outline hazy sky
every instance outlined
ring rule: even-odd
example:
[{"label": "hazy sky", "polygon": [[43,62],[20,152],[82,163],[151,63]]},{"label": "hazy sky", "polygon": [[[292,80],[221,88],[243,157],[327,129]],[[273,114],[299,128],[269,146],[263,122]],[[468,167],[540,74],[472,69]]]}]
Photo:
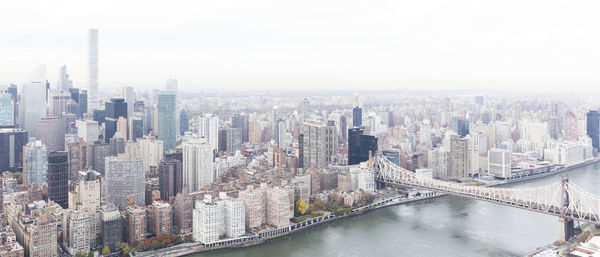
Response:
[{"label": "hazy sky", "polygon": [[87,28],[99,28],[100,88],[111,86],[162,87],[169,74],[178,79],[182,90],[221,89],[257,89],[270,88],[317,89],[458,88],[498,88],[544,90],[577,89],[594,89],[600,87],[600,1],[453,0],[331,1],[236,1],[220,0],[202,1],[6,1],[0,4],[0,83],[23,82],[37,65],[46,64],[49,81],[55,84],[59,65],[66,65],[76,87],[86,87]]}]

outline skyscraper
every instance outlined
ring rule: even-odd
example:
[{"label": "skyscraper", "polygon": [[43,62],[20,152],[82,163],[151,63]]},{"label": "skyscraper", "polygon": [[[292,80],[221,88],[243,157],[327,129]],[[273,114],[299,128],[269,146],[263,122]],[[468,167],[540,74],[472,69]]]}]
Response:
[{"label": "skyscraper", "polygon": [[587,120],[587,134],[592,140],[592,145],[595,150],[598,151],[599,146],[600,142],[600,113],[596,110],[590,110],[589,112],[588,110],[586,117],[587,117],[586,122]]},{"label": "skyscraper", "polygon": [[358,127],[362,126],[362,109],[357,106],[353,108],[353,115],[352,119],[353,123],[353,127]]},{"label": "skyscraper", "polygon": [[348,165],[354,165],[363,162],[367,161],[369,158],[369,151],[373,156],[377,151],[378,147],[377,138],[373,136],[369,135],[364,135],[362,129],[358,128],[350,128],[348,131]]},{"label": "skyscraper", "polygon": [[39,140],[35,140],[37,141],[31,142],[24,146],[23,177],[23,183],[26,185],[34,185],[32,184],[40,185],[46,183],[46,179],[48,166],[47,150],[45,145]]},{"label": "skyscraper", "polygon": [[175,198],[177,194],[182,192],[183,184],[183,169],[182,162],[178,160],[172,159],[162,159],[158,167],[160,191],[161,199],[165,201],[171,201],[171,198]]},{"label": "skyscraper", "polygon": [[67,91],[51,91],[49,97],[49,116],[53,116],[58,117],[62,115],[64,113],[68,113],[67,108],[67,106],[72,99],[71,100],[71,95],[72,94]]},{"label": "skyscraper", "polygon": [[177,134],[176,127],[176,105],[177,101],[176,96],[176,91],[160,91],[158,94],[158,102],[157,106],[158,110],[158,138],[164,141],[164,150],[169,151],[174,149],[176,145],[176,138]]},{"label": "skyscraper", "polygon": [[450,139],[450,169],[448,177],[451,178],[466,178],[472,175],[471,173],[470,166],[469,144],[468,139],[462,138],[456,135],[452,135]]},{"label": "skyscraper", "polygon": [[99,69],[98,60],[98,29],[89,29],[88,32],[88,85],[89,89],[88,108],[90,112],[99,109],[99,105],[98,82],[98,67]]},{"label": "skyscraper", "polygon": [[326,163],[333,163],[335,155],[337,151],[337,133],[335,133],[336,129],[335,125],[331,124],[325,125],[318,121],[308,120],[303,123],[301,129],[301,137],[302,142],[299,142],[300,168],[309,168],[312,166],[319,168],[324,167]]},{"label": "skyscraper", "polygon": [[564,129],[563,137],[565,141],[577,141],[578,139],[578,132],[579,134],[578,123],[579,123],[577,118],[571,110],[568,110],[565,114],[563,123],[564,125]]},{"label": "skyscraper", "polygon": [[112,137],[113,137],[117,130],[117,124],[119,120],[119,117],[127,118],[127,105],[124,101],[124,99],[118,98],[112,98],[110,101],[105,103],[105,141],[107,144]]},{"label": "skyscraper", "polygon": [[207,141],[213,148],[213,150],[217,150],[219,142],[219,118],[210,114],[206,114],[199,117],[199,125],[198,132],[200,137],[204,137]]},{"label": "skyscraper", "polygon": [[304,98],[302,102],[300,104],[299,117],[300,115],[299,120],[302,122],[309,119],[310,117],[310,103],[308,99],[309,98]]},{"label": "skyscraper", "polygon": [[59,91],[68,91],[71,87],[72,89],[72,82],[73,81],[69,80],[69,75],[67,74],[66,65],[64,65],[60,67],[59,72],[59,76],[58,81],[56,86],[56,90]]},{"label": "skyscraper", "polygon": [[62,208],[67,209],[68,207],[68,191],[69,193],[68,181],[69,169],[67,152],[61,151],[56,151],[48,153],[48,168],[47,173],[48,193],[49,199],[59,204]]},{"label": "skyscraper", "polygon": [[206,142],[203,138],[192,138],[183,143],[183,187],[188,188],[190,192],[196,192],[201,190],[204,185],[209,185],[214,182],[213,157],[213,149],[211,145]]},{"label": "skyscraper", "polygon": [[11,94],[6,91],[2,91],[0,88],[0,127],[11,127],[15,125],[15,107]]},{"label": "skyscraper", "polygon": [[105,188],[106,201],[111,202],[118,208],[121,210],[127,208],[127,197],[133,196],[136,205],[143,206],[145,202],[145,172],[143,159],[127,158],[107,157],[105,160]]},{"label": "skyscraper", "polygon": [[17,171],[22,168],[23,160],[23,147],[28,141],[28,133],[22,129],[6,128],[0,128],[0,174],[5,171]]},{"label": "skyscraper", "polygon": [[241,150],[241,145],[242,137],[241,128],[227,128],[226,133],[226,151],[230,153],[234,153],[237,151]]},{"label": "skyscraper", "polygon": [[189,131],[189,119],[187,114],[185,110],[183,108],[180,112],[179,117],[179,123],[180,123],[179,127],[180,131],[180,135],[184,135],[185,131]]},{"label": "skyscraper", "polygon": [[45,83],[30,83],[22,86],[22,91],[20,107],[19,113],[20,117],[20,127],[24,129],[31,135],[36,135],[36,131],[37,121],[41,118],[46,116],[46,108],[47,110],[46,101],[46,87]]}]

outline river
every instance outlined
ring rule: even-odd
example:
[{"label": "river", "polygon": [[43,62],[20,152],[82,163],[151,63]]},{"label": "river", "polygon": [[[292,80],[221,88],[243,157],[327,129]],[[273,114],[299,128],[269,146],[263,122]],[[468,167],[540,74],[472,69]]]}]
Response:
[{"label": "river", "polygon": [[[435,199],[394,206],[373,211],[364,215],[343,219],[292,234],[261,245],[246,248],[223,250],[207,253],[197,254],[192,256],[231,257],[289,256],[294,257],[321,256],[466,256],[525,256],[533,252],[536,248],[553,243],[558,237],[559,226],[557,217],[480,201],[451,196],[445,196]],[[566,173],[572,182],[593,193],[600,194],[600,162],[575,169]],[[562,174],[513,184],[508,187],[536,187],[558,182]]]}]

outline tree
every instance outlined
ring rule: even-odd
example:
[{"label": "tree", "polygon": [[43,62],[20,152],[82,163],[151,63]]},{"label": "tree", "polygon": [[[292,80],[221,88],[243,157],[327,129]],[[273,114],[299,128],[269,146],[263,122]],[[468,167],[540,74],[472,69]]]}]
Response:
[{"label": "tree", "polygon": [[94,257],[94,253],[95,252],[92,251],[88,252],[87,257]]},{"label": "tree", "polygon": [[101,245],[102,243],[102,236],[99,232],[96,236],[95,241],[97,245]]},{"label": "tree", "polygon": [[296,202],[296,213],[301,214],[299,215],[304,215],[307,211],[308,210],[308,206],[303,200],[299,198]]},{"label": "tree", "polygon": [[87,256],[86,252],[82,251],[80,251],[76,253],[75,256],[76,257],[85,257]]},{"label": "tree", "polygon": [[109,246],[104,246],[102,250],[102,254],[105,255],[107,255],[111,253]]}]

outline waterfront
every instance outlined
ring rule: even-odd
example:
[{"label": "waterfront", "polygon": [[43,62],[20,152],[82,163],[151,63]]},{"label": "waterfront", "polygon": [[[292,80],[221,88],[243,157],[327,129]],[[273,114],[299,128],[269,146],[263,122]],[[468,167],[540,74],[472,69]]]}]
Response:
[{"label": "waterfront", "polygon": [[[440,198],[390,207],[373,211],[364,215],[336,221],[283,237],[261,245],[247,248],[223,250],[193,255],[217,257],[226,256],[252,257],[265,256],[485,256],[524,256],[534,251],[538,247],[552,243],[557,239],[558,223],[556,217],[490,203],[450,196]],[[506,187],[532,187],[545,185],[559,181],[561,174],[569,174],[569,178],[584,189],[596,194],[600,193],[600,162],[575,169],[564,173],[510,185]]]}]

